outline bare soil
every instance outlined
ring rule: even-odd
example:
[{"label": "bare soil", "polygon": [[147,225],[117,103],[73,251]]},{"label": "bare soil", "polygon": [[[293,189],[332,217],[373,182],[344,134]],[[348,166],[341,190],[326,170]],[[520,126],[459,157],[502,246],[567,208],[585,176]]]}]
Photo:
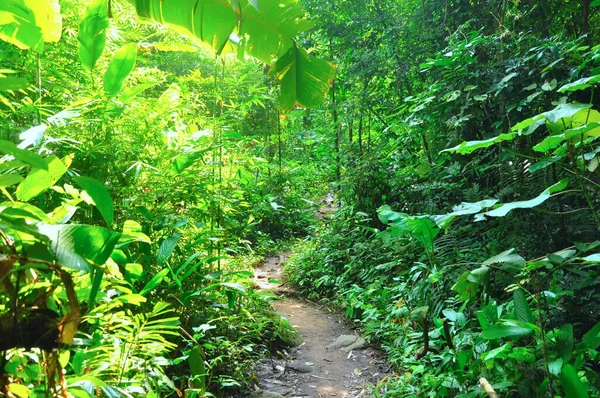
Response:
[{"label": "bare soil", "polygon": [[346,352],[336,349],[330,350],[326,347],[340,336],[358,334],[340,314],[301,298],[296,291],[288,286],[268,282],[283,281],[282,264],[287,259],[287,253],[282,254],[268,258],[255,272],[255,283],[263,289],[269,289],[282,298],[273,303],[279,314],[287,318],[291,325],[297,329],[304,340],[300,346],[282,352],[283,358],[268,358],[258,365],[257,374],[259,381],[258,387],[262,390],[277,393],[289,398],[319,398],[330,397],[349,398],[370,397],[370,387],[386,376],[386,366],[385,361],[376,349],[369,347],[363,349]]}]

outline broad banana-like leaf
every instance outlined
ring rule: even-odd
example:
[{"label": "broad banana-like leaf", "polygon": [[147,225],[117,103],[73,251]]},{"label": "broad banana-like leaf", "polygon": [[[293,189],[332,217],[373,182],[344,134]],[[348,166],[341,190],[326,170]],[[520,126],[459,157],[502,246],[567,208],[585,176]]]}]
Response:
[{"label": "broad banana-like leaf", "polygon": [[279,58],[273,68],[273,72],[281,81],[281,92],[279,100],[279,107],[283,112],[287,112],[291,110],[297,105],[305,107],[315,107],[321,104],[327,95],[331,84],[335,75],[335,68],[327,62],[309,54],[303,49],[294,44],[286,53]]},{"label": "broad banana-like leaf", "polygon": [[60,10],[59,0],[24,0],[25,4],[32,10],[35,16],[36,25],[41,29],[44,42],[57,42],[60,40],[62,31],[62,16]]},{"label": "broad banana-like leaf", "polygon": [[2,0],[0,3],[0,39],[12,44],[21,49],[31,49],[36,52],[41,53],[43,49],[43,40],[42,29],[36,23],[36,14],[27,6],[23,0]]},{"label": "broad banana-like leaf", "polygon": [[94,226],[69,224],[51,225],[40,223],[37,227],[41,234],[49,238],[51,244],[51,248],[60,264],[68,268],[90,272],[92,269],[91,263],[101,265],[107,261],[120,237],[119,233],[100,227]]},{"label": "broad banana-like leaf", "polygon": [[246,42],[245,49],[248,54],[270,64],[276,54],[281,54],[292,44],[290,40],[300,33],[313,27],[312,23],[304,18],[305,11],[297,4],[296,0],[260,0],[254,5],[247,1],[238,18],[240,21],[239,34]]},{"label": "broad banana-like leaf", "polygon": [[225,49],[233,34],[237,34],[239,47],[238,52],[239,58],[247,54],[269,64],[277,57],[273,72],[281,81],[281,93],[279,104],[282,111],[286,112],[297,106],[313,107],[319,105],[327,95],[335,70],[332,65],[309,54],[294,43],[294,36],[313,27],[312,23],[304,18],[305,10],[294,0],[127,0],[136,6],[137,13],[141,16],[179,27],[210,45],[219,54]]}]

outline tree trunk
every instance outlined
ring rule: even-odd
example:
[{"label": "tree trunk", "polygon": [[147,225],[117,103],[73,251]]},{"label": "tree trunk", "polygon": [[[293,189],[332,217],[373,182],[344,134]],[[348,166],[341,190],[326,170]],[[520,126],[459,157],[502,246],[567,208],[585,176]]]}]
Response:
[{"label": "tree trunk", "polygon": [[589,35],[589,24],[590,8],[591,0],[582,0],[582,34],[587,35],[586,38],[586,42],[588,45],[591,44],[591,39]]},{"label": "tree trunk", "polygon": [[358,135],[358,139],[359,151],[361,155],[362,153],[362,137],[363,121],[363,117],[362,112],[359,119]]}]

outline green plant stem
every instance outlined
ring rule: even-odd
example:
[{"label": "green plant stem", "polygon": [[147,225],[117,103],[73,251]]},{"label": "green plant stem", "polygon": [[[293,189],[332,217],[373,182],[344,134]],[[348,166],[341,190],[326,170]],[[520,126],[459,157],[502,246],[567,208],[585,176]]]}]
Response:
[{"label": "green plant stem", "polygon": [[569,211],[561,212],[556,212],[548,210],[536,208],[532,208],[533,211],[545,214],[556,215],[562,215],[573,214],[582,211],[588,211],[591,209],[587,208],[582,208]]},{"label": "green plant stem", "polygon": [[548,352],[545,332],[544,325],[544,321],[542,317],[541,304],[541,296],[539,287],[537,283],[539,274],[536,270],[534,279],[536,282],[536,301],[538,313],[538,321],[541,335],[544,360],[544,365],[546,376],[548,379],[548,384],[550,392],[550,395],[553,395],[553,385],[552,381],[550,377]]}]

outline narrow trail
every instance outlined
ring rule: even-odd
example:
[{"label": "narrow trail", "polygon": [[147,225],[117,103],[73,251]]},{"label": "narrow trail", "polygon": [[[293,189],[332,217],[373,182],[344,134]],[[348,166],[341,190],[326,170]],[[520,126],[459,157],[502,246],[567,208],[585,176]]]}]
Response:
[{"label": "narrow trail", "polygon": [[270,282],[283,280],[282,265],[288,257],[287,252],[268,258],[255,272],[255,283],[262,289],[269,289],[282,298],[273,303],[279,314],[287,318],[300,334],[303,340],[299,346],[285,351],[286,359],[267,359],[258,365],[257,374],[261,391],[255,392],[252,396],[262,398],[283,396],[287,398],[323,398],[328,397],[349,398],[370,397],[368,384],[375,384],[386,375],[386,364],[380,353],[372,348],[362,347],[349,350],[331,346],[340,336],[345,336],[349,342],[357,334],[342,316],[301,298],[295,290],[285,285],[281,286]]}]

